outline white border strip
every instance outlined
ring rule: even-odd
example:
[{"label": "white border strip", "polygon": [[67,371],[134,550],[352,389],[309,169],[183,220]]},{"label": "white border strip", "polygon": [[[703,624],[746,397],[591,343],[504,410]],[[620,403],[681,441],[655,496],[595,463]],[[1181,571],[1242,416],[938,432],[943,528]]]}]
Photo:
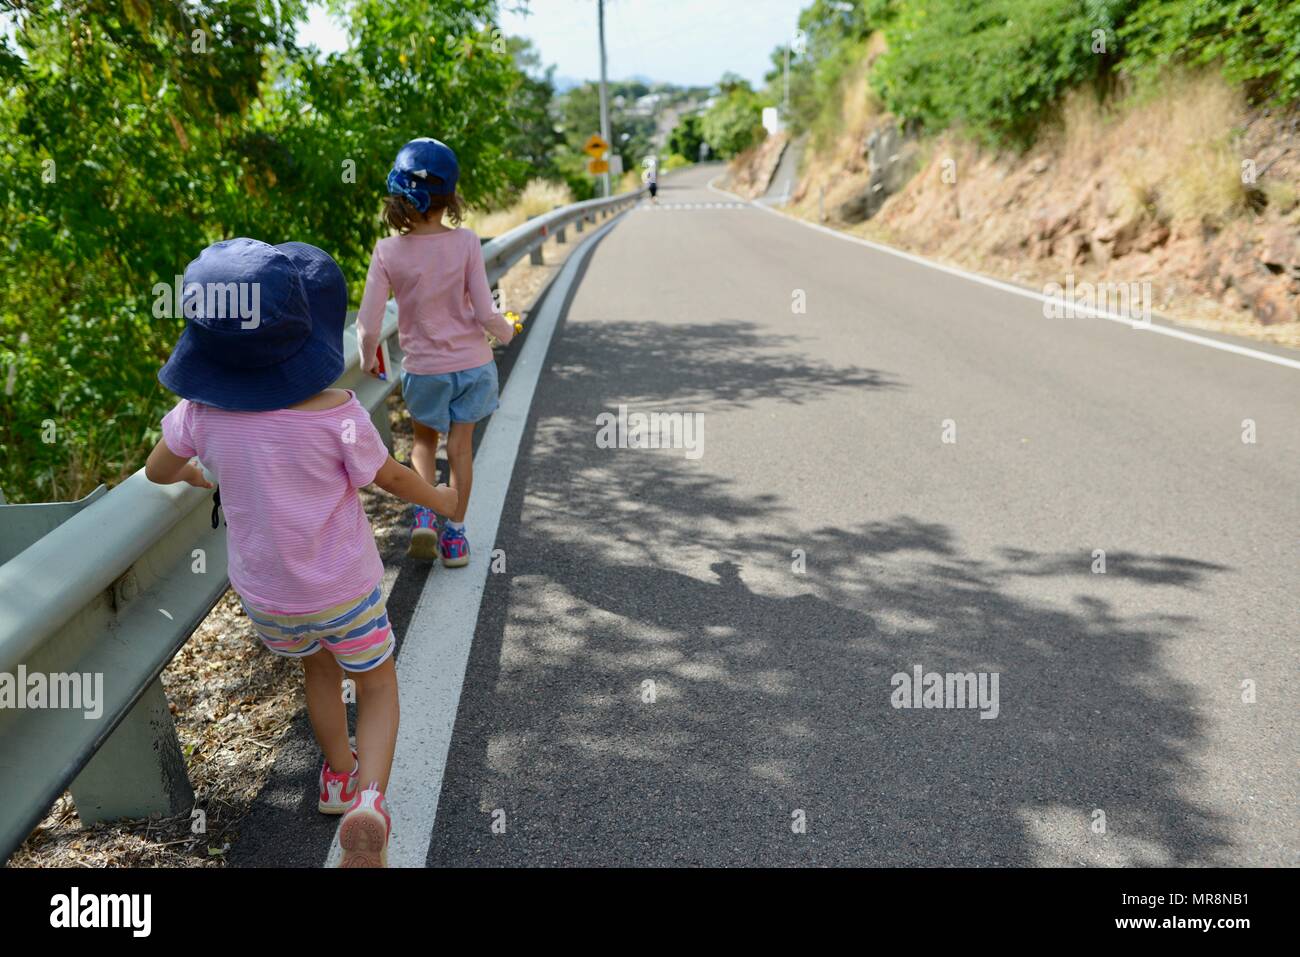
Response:
[{"label": "white border strip", "polygon": [[[455,570],[433,569],[417,602],[396,664],[402,715],[393,767],[386,798],[392,807],[393,827],[388,850],[389,867],[425,867],[462,688],[501,515],[531,404],[553,334],[577,274],[599,239],[621,220],[622,213],[594,232],[571,254],[549,288],[538,314],[530,321],[526,337],[474,459],[475,482],[466,522],[475,543],[468,566]],[[341,856],[337,830],[324,866],[336,867]]]},{"label": "white border strip", "polygon": [[[1119,322],[1139,330],[1151,332],[1294,369],[1300,370],[1300,360],[1194,334],[1175,327],[1146,322],[1136,323],[1130,318],[1087,306],[1078,305],[1006,282],[951,266],[799,218],[764,204],[749,202],[754,207],[823,233],[990,287],[1049,304],[1071,305],[1076,315]],[[714,185],[724,174],[720,174],[708,182],[708,190],[744,201],[742,197]]]}]

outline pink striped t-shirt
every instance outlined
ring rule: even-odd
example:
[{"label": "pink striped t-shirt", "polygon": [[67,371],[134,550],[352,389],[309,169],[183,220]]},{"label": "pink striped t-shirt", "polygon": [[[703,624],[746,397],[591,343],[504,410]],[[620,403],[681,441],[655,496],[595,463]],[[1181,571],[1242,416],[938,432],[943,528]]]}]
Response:
[{"label": "pink striped t-shirt", "polygon": [[352,393],[348,402],[327,410],[227,411],[182,399],[162,420],[163,441],[177,457],[198,457],[217,481],[227,525],[229,579],[235,591],[251,605],[268,612],[306,614],[323,610],[370,592],[382,578],[383,566],[357,489],[371,483],[389,454],[364,408]]},{"label": "pink striped t-shirt", "polygon": [[358,340],[361,357],[368,364],[376,354],[385,307],[391,291],[398,304],[398,337],[404,356],[401,367],[408,373],[427,375],[461,371],[482,366],[493,359],[483,331],[487,330],[503,343],[512,341],[514,326],[496,311],[486,275],[480,240],[470,229],[460,228],[440,233],[399,235],[379,239],[374,249],[357,318]]}]

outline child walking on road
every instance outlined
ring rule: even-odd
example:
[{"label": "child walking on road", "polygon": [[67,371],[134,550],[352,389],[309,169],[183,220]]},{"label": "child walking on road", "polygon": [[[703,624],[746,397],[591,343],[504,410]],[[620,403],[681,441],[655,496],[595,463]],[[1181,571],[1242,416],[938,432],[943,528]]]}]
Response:
[{"label": "child walking on road", "polygon": [[[275,654],[302,659],[311,726],[326,758],[318,780],[318,809],[342,817],[339,830],[343,867],[384,866],[391,823],[384,797],[392,764],[399,721],[398,691],[393,659],[394,641],[382,589],[383,566],[357,490],[372,483],[418,506],[448,514],[456,509],[456,492],[444,486],[436,488],[390,457],[368,414],[353,392],[330,388],[344,368],[342,332],[348,297],[342,271],[327,253],[304,243],[268,244],[244,238],[214,243],[187,267],[184,278],[186,327],[158,379],[182,400],[162,419],[162,439],[149,456],[145,473],[152,482],[212,487],[193,458],[197,456],[218,482],[227,525],[229,578],[262,642]],[[342,685],[345,673],[355,681],[358,708],[355,751],[350,748]]]},{"label": "child walking on road", "polygon": [[413,467],[428,482],[436,482],[438,438],[445,434],[451,486],[458,494],[458,503],[439,534],[429,508],[415,508],[409,555],[430,560],[440,556],[445,567],[463,566],[469,562],[469,546],[464,522],[472,485],[472,437],[475,424],[495,410],[498,403],[497,371],[485,330],[507,345],[516,330],[495,308],[478,237],[468,228],[458,228],[463,204],[456,190],[459,173],[457,157],[449,147],[435,139],[421,137],[406,144],[399,152],[388,178],[384,218],[397,235],[378,240],[373,252],[357,322],[362,369],[373,374],[378,369],[377,350],[385,306],[391,291],[397,300],[399,341],[404,354],[401,382],[403,396],[414,425]]}]

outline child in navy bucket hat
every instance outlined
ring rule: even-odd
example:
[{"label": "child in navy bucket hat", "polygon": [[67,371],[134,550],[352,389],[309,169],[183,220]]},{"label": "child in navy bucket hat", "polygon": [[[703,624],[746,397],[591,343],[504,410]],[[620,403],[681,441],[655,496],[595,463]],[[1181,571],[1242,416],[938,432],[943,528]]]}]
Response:
[{"label": "child in navy bucket hat", "polygon": [[[367,412],[351,391],[331,388],[344,369],[343,336],[348,291],[340,268],[326,252],[305,243],[269,244],[242,237],[211,244],[186,268],[181,302],[186,325],[158,379],[182,399],[162,420],[162,439],[149,456],[145,472],[150,481],[209,487],[203,467],[218,481],[227,525],[229,579],[262,643],[275,654],[302,659],[311,724],[325,757],[318,781],[318,809],[342,817],[340,832],[344,867],[384,866],[391,823],[384,797],[396,742],[399,707],[393,658],[394,640],[382,589],[383,565],[357,489],[372,484],[419,506],[449,515],[456,506],[457,492],[444,486],[434,487],[390,456]],[[355,681],[358,707],[355,751],[350,745],[341,685],[345,673]]]},{"label": "child in navy bucket hat", "polygon": [[415,508],[408,554],[419,559],[440,559],[445,567],[461,567],[471,560],[464,521],[472,484],[473,463],[472,440],[475,424],[498,408],[498,380],[495,362],[485,332],[509,344],[517,327],[500,314],[488,283],[479,239],[470,229],[458,228],[464,208],[456,187],[461,173],[455,153],[441,141],[423,136],[402,146],[388,175],[383,219],[397,235],[379,239],[374,249],[356,322],[363,370],[376,373],[379,335],[390,292],[397,300],[399,338],[403,353],[401,379],[403,399],[413,420],[412,466],[428,481],[436,481],[439,437],[445,435],[451,487],[458,491],[458,504],[439,533],[432,511]]}]

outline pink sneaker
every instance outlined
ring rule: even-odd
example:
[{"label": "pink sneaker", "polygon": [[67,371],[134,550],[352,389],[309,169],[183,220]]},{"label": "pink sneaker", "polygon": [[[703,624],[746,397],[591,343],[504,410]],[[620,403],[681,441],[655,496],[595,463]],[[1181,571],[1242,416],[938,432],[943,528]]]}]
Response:
[{"label": "pink sneaker", "polygon": [[[332,815],[344,814],[356,799],[359,787],[356,766],[351,773],[335,772],[326,761],[323,765],[320,774],[318,808],[320,812]],[[353,759],[356,763],[356,752],[352,751]]]},{"label": "pink sneaker", "polygon": [[429,509],[418,506],[415,508],[410,542],[408,548],[408,557],[430,561],[438,558],[438,533],[436,515]]},{"label": "pink sneaker", "polygon": [[355,802],[342,819],[339,830],[339,840],[342,852],[339,868],[387,868],[387,845],[391,830],[391,821],[383,795],[378,789],[377,782],[373,782],[358,795]]},{"label": "pink sneaker", "polygon": [[443,528],[438,544],[443,565],[448,568],[463,567],[470,562],[469,545],[463,528],[456,529],[447,524]]}]

